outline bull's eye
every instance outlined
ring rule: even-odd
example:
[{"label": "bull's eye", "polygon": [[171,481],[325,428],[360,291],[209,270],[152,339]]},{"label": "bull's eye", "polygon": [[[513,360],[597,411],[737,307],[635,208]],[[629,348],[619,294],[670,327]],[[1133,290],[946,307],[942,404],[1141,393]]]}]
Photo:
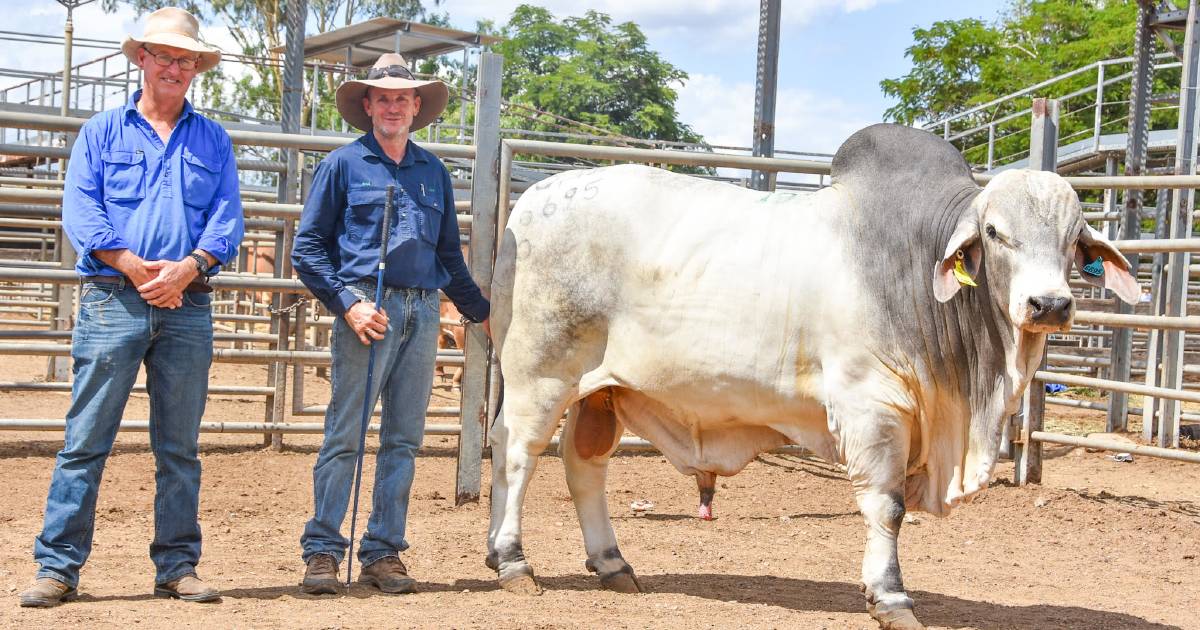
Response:
[{"label": "bull's eye", "polygon": [[997,237],[997,232],[994,226],[988,223],[985,228],[985,232],[989,238],[996,239]]}]

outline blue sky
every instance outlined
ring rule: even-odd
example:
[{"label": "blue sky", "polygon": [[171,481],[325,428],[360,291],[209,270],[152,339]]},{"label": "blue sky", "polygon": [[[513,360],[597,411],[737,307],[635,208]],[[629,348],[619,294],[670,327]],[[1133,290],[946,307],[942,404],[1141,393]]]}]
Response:
[{"label": "blue sky", "polygon": [[[1008,2],[1004,0],[783,0],[776,148],[830,153],[853,131],[879,120],[890,103],[879,90],[879,80],[903,75],[910,67],[903,50],[911,43],[911,29],[941,20],[975,17],[992,22]],[[579,15],[590,7],[609,14],[617,21],[633,21],[641,26],[653,48],[692,77],[679,89],[681,118],[714,143],[749,147],[753,110],[753,95],[759,1],[751,0],[544,0],[532,3],[548,7],[558,16]],[[99,10],[98,3],[76,10],[76,36],[118,40],[127,32],[141,32],[141,24],[127,8],[110,15]],[[19,15],[9,15],[5,30],[61,35],[66,10],[53,0],[30,0]],[[0,67],[48,71],[61,69],[61,47],[0,41]],[[444,0],[439,10],[448,11],[455,27],[471,29],[479,18],[505,23],[517,0]],[[206,25],[205,37],[229,50],[235,50],[221,25]],[[79,49],[76,60],[99,54],[92,50]],[[0,85],[10,85],[14,80],[0,77]]]}]

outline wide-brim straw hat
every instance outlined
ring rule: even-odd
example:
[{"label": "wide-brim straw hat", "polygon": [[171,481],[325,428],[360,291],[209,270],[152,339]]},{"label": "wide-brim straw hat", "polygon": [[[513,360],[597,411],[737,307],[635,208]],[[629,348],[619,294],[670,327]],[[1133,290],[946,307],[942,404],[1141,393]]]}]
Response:
[{"label": "wide-brim straw hat", "polygon": [[366,112],[362,102],[367,93],[368,88],[397,89],[414,88],[421,99],[421,107],[411,123],[410,132],[423,128],[436,120],[446,107],[449,93],[446,85],[438,80],[419,81],[409,69],[403,57],[395,53],[388,53],[381,56],[373,66],[366,80],[348,80],[336,89],[336,105],[342,117],[351,125],[365,132],[372,131],[373,122]]},{"label": "wide-brim straw hat", "polygon": [[216,66],[221,61],[221,51],[203,43],[199,38],[199,24],[197,19],[187,11],[173,7],[166,7],[153,12],[147,17],[143,35],[139,39],[128,35],[122,43],[122,51],[131,62],[137,64],[137,50],[145,44],[153,44],[172,47],[196,53],[200,56],[196,68],[196,72],[205,72]]}]

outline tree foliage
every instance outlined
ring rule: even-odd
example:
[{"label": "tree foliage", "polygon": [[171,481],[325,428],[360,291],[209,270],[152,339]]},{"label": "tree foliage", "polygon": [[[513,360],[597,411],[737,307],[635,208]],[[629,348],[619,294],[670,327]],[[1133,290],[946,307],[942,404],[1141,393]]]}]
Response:
[{"label": "tree foliage", "polygon": [[[477,31],[506,39],[493,49],[504,56],[503,98],[511,104],[505,108],[502,126],[543,131],[586,133],[671,141],[702,142],[702,138],[680,120],[676,109],[677,89],[688,76],[649,48],[646,38],[635,23],[615,23],[608,15],[590,10],[581,17],[556,18],[546,9],[525,5],[518,7],[503,28],[486,21],[475,25]],[[126,4],[142,14],[164,6],[181,6],[208,23],[223,23],[242,50],[230,51],[271,60],[271,64],[251,66],[251,72],[233,72],[229,63],[199,77],[198,88],[215,108],[243,116],[277,122],[281,116],[282,54],[269,52],[285,42],[284,0],[103,0],[107,11]],[[429,11],[447,0],[308,0],[311,23],[321,32],[380,15],[450,27],[450,15]],[[474,119],[475,68],[452,56],[413,60],[416,73],[436,76],[450,85],[450,101],[442,120],[456,125],[464,108],[468,127]],[[332,95],[341,77],[327,72],[321,85],[319,103],[311,104],[311,84],[305,90],[304,126],[316,115],[318,128],[328,129],[341,127]],[[467,99],[459,98],[464,74]]]},{"label": "tree foliage", "polygon": [[[914,66],[905,76],[880,82],[883,93],[899,101],[884,113],[886,119],[907,124],[922,120],[931,120],[957,113],[1098,60],[1132,55],[1137,9],[1136,2],[1128,0],[1011,0],[1008,10],[992,25],[976,19],[936,22],[930,28],[913,28],[914,43],[905,51]],[[1082,76],[1077,83],[1085,84],[1094,77]]]},{"label": "tree foliage", "polygon": [[[675,106],[678,96],[677,88],[688,78],[687,73],[673,66],[648,47],[646,37],[633,22],[615,24],[609,15],[590,10],[580,17],[555,18],[547,9],[523,4],[516,9],[500,34],[506,40],[494,47],[504,58],[503,98],[518,106],[506,109],[505,125],[544,131],[563,131],[562,121],[537,112],[542,111],[585,123],[595,128],[637,138],[695,142],[703,139],[679,119]],[[569,131],[587,131],[575,127]]]},{"label": "tree foliage", "polygon": [[[1138,5],[1132,0],[1012,0],[993,24],[971,19],[935,22],[931,27],[913,29],[914,44],[905,51],[914,66],[906,76],[881,81],[881,89],[898,102],[885,112],[885,118],[907,124],[933,121],[958,114],[1080,68],[1084,71],[1051,83],[1022,98],[1009,99],[955,119],[948,125],[951,136],[972,164],[988,163],[988,135],[994,137],[994,165],[1023,157],[1028,149],[1029,107],[1032,96],[1060,99],[1059,137],[1062,145],[1091,138],[1098,117],[1102,134],[1124,133],[1128,123],[1131,63],[1106,64],[1103,98],[1097,114],[1096,99],[1097,67],[1084,68],[1099,61],[1127,58],[1133,54]],[[1151,129],[1175,128],[1179,111],[1166,96],[1178,92],[1180,81],[1179,68],[1156,68],[1150,92],[1156,99],[1151,116]],[[1182,49],[1180,34],[1158,34]],[[1173,9],[1171,2],[1162,2],[1159,11]]]}]

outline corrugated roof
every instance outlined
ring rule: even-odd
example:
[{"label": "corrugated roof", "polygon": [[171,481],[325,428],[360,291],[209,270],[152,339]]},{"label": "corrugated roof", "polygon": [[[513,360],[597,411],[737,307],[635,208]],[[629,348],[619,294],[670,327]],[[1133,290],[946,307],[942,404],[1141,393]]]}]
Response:
[{"label": "corrugated roof", "polygon": [[[304,57],[339,64],[347,64],[347,48],[350,48],[349,64],[359,67],[369,67],[384,53],[399,52],[408,59],[435,56],[473,47],[491,46],[503,40],[497,37],[390,18],[379,17],[309,37],[304,40]],[[276,47],[273,52],[284,53],[284,46]]]}]

